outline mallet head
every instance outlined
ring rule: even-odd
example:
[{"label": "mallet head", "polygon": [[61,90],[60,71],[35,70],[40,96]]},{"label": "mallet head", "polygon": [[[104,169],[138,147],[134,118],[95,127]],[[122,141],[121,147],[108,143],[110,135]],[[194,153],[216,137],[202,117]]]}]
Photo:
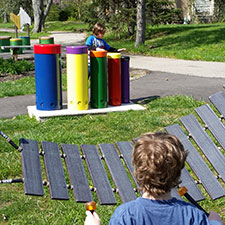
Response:
[{"label": "mallet head", "polygon": [[85,203],[86,210],[91,211],[93,212],[96,208],[96,202],[95,201],[92,201]]},{"label": "mallet head", "polygon": [[178,192],[181,197],[185,195],[188,191],[188,189],[184,186],[183,186],[179,188]]}]

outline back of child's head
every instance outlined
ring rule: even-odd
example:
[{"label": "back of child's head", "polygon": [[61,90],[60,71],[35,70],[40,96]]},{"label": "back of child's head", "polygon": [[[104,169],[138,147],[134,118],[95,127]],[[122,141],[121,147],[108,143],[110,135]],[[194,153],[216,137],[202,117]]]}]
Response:
[{"label": "back of child's head", "polygon": [[137,141],[134,147],[132,161],[134,168],[134,173],[138,183],[143,191],[151,195],[156,197],[164,194],[169,192],[172,188],[177,186],[180,182],[180,178],[181,172],[185,165],[185,161],[188,153],[185,151],[183,146],[179,139],[173,135],[161,132],[156,133],[147,133],[142,135]]},{"label": "back of child's head", "polygon": [[105,26],[104,25],[100,23],[96,23],[94,26],[93,30],[93,34],[97,35],[100,34],[105,34],[106,30]]}]

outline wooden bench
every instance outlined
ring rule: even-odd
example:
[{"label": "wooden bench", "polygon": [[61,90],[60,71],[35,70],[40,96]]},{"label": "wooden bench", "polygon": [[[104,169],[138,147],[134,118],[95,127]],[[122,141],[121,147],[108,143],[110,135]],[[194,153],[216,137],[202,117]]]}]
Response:
[{"label": "wooden bench", "polygon": [[[128,141],[124,142],[118,142],[114,144],[101,144],[97,146],[93,145],[84,144],[80,146],[69,144],[61,144],[44,141],[40,143],[41,149],[36,141],[20,138],[21,159],[23,175],[24,189],[25,194],[43,196],[44,194],[44,184],[49,187],[51,198],[54,199],[65,200],[69,199],[69,189],[72,189],[76,202],[85,202],[93,200],[93,191],[95,191],[100,204],[105,205],[112,205],[117,203],[117,197],[118,195],[123,203],[134,199],[138,196],[137,185],[133,173],[133,167],[131,161],[133,142]],[[197,118],[192,114],[179,118],[183,126],[176,124],[165,127],[165,131],[175,135],[180,139],[184,146],[189,152],[187,159],[187,166],[183,169],[181,177],[182,182],[180,186],[186,186],[190,195],[197,201],[202,201],[205,197],[198,186],[202,186],[213,200],[225,196],[225,191],[221,183],[225,183],[225,159],[224,155],[225,143],[225,126],[221,120],[225,115],[225,93],[219,92],[209,97],[210,101],[214,104],[218,111],[214,111],[208,104],[196,108]],[[171,192],[174,197],[180,198],[175,187]],[[43,181],[42,174],[46,170],[47,181]],[[40,163],[44,160],[44,166]],[[192,171],[190,175],[189,171]]]}]

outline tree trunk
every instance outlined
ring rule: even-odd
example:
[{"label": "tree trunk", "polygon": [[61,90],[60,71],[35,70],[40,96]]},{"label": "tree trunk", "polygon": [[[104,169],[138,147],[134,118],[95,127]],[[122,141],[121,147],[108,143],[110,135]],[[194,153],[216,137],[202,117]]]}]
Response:
[{"label": "tree trunk", "polygon": [[3,19],[3,23],[8,23],[9,21],[9,17],[6,12],[4,12]]},{"label": "tree trunk", "polygon": [[53,0],[48,0],[47,5],[45,9],[44,14],[42,21],[42,27],[44,27],[45,21],[48,14],[50,10]]},{"label": "tree trunk", "polygon": [[32,3],[34,15],[34,25],[33,32],[36,33],[41,32],[43,27],[44,27],[45,20],[47,16],[51,6],[53,0],[48,0],[47,5],[44,11],[43,0],[32,0]]},{"label": "tree trunk", "polygon": [[42,27],[41,24],[41,20],[43,16],[43,1],[41,0],[32,0],[32,4],[34,17],[34,25],[33,32],[36,33],[41,32]]},{"label": "tree trunk", "polygon": [[145,40],[145,23],[146,25],[145,10],[146,0],[138,0],[137,3],[137,22],[136,33],[136,37],[135,46],[133,47],[137,47],[141,44],[144,44]]}]

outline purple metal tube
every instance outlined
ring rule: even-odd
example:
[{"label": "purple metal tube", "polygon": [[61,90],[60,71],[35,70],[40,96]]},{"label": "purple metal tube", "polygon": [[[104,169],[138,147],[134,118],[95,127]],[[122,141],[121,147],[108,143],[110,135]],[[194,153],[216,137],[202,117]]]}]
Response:
[{"label": "purple metal tube", "polygon": [[121,59],[121,97],[122,103],[129,103],[130,101],[130,82],[129,65],[130,57],[128,56],[122,56]]}]

